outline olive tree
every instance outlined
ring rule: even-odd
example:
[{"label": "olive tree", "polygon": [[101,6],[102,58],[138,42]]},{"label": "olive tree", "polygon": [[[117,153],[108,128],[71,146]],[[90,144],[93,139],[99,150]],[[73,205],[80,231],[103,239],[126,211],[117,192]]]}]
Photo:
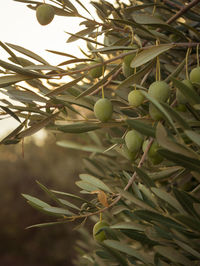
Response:
[{"label": "olive tree", "polygon": [[[10,62],[0,61],[0,65],[3,69],[0,78],[0,92],[22,103],[18,106],[7,100],[1,100],[2,117],[7,113],[19,122],[19,126],[0,142],[4,145],[21,143],[25,137],[33,134],[44,127],[56,136],[66,136],[56,142],[63,148],[80,150],[86,152],[83,161],[84,170],[76,184],[80,189],[80,195],[72,194],[68,191],[56,191],[48,188],[43,184],[37,183],[55,203],[51,205],[30,195],[22,194],[28,203],[37,210],[56,217],[50,222],[30,226],[30,228],[57,225],[71,222],[72,226],[82,234],[75,248],[79,255],[74,264],[78,265],[198,265],[200,258],[199,238],[200,234],[200,133],[200,70],[199,63],[200,25],[200,0],[187,1],[179,0],[148,0],[140,1],[130,0],[128,4],[119,0],[112,4],[106,0],[94,1],[90,3],[96,10],[98,18],[94,19],[82,0],[52,0],[52,5],[37,1],[14,0],[25,4],[35,12],[41,27],[53,22],[54,16],[78,17],[82,19],[81,25],[86,26],[83,30],[71,33],[68,42],[74,42],[79,39],[85,40],[88,49],[82,51],[83,59],[60,51],[48,51],[65,59],[58,65],[54,66],[33,52],[14,44],[0,43],[9,55]],[[77,135],[74,142],[67,140],[67,134]],[[88,221],[95,226],[88,231],[86,226]],[[71,77],[70,83],[61,80],[66,76]],[[88,13],[87,17],[80,13],[81,7]],[[21,81],[27,84],[22,86]]]}]

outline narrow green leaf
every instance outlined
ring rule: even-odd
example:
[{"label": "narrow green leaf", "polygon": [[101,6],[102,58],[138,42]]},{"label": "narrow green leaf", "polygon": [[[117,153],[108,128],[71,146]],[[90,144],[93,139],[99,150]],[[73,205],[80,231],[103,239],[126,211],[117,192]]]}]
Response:
[{"label": "narrow green leaf", "polygon": [[79,181],[75,182],[77,186],[86,191],[91,192],[99,189],[98,188],[98,187],[90,183],[83,181]]},{"label": "narrow green leaf", "polygon": [[67,148],[75,149],[84,151],[88,152],[103,153],[104,151],[104,149],[100,147],[92,145],[85,145],[85,144],[83,145],[76,142],[69,141],[65,140],[61,141],[57,141],[56,144],[62,147]]},{"label": "narrow green leaf", "polygon": [[200,102],[200,97],[196,91],[191,89],[186,85],[182,82],[172,77],[171,76],[171,80],[172,80],[175,87],[177,87],[186,98],[193,103],[199,104]]},{"label": "narrow green leaf", "polygon": [[132,128],[136,130],[142,134],[148,136],[155,138],[155,129],[148,123],[142,122],[144,121],[134,120],[129,119],[125,121],[127,122],[126,123]]},{"label": "narrow green leaf", "polygon": [[56,215],[61,215],[70,216],[74,215],[74,213],[65,209],[57,207],[47,206],[49,207],[44,207],[43,210],[48,213]]},{"label": "narrow green leaf", "polygon": [[180,224],[176,222],[170,218],[164,216],[158,213],[147,210],[137,210],[133,213],[143,221],[147,221],[151,223],[157,222],[162,224],[170,228],[174,228],[180,230],[184,230],[183,226]]},{"label": "narrow green leaf", "polygon": [[195,203],[199,203],[199,201],[192,197],[190,194],[180,190],[173,188],[173,192],[176,198],[180,204],[186,212],[188,214],[195,217],[198,217],[198,214],[196,214],[195,209],[194,211],[193,204]]},{"label": "narrow green leaf", "polygon": [[164,157],[168,159],[169,160],[174,162],[180,166],[182,166],[187,169],[191,169],[189,170],[194,171],[200,172],[200,160],[193,158],[187,157],[179,153],[172,152],[168,150],[164,149],[159,149],[158,152],[160,154]]},{"label": "narrow green leaf", "polygon": [[119,190],[121,195],[125,198],[132,202],[134,204],[142,208],[143,209],[147,210],[152,211],[156,213],[156,210],[149,205],[147,204],[148,203],[142,200],[137,198],[137,197],[130,193],[126,191],[120,190]]},{"label": "narrow green leaf", "polygon": [[50,92],[45,95],[46,96],[50,97],[55,96],[62,93],[69,88],[70,88],[75,85],[86,76],[84,75],[81,76],[76,79],[75,79],[72,81],[57,88]]},{"label": "narrow green leaf", "polygon": [[197,133],[197,132],[190,130],[185,130],[184,132],[188,137],[189,138],[195,143],[200,146],[200,134]]},{"label": "narrow green leaf", "polygon": [[148,259],[141,255],[140,252],[135,250],[135,249],[132,248],[128,245],[115,240],[105,240],[104,243],[105,245],[115,249],[126,254],[134,257],[145,263],[149,263],[150,261],[146,260]]},{"label": "narrow green leaf", "polygon": [[96,123],[79,122],[75,123],[61,126],[58,126],[57,129],[66,133],[83,133],[95,130],[100,128],[100,126]]},{"label": "narrow green leaf", "polygon": [[134,165],[134,170],[135,170],[138,176],[145,185],[150,188],[153,187],[155,187],[154,181],[150,178],[149,177],[142,169],[135,166]]},{"label": "narrow green leaf", "polygon": [[46,203],[45,202],[40,200],[40,199],[37,198],[26,194],[22,194],[23,197],[27,200],[39,206],[40,207],[44,208],[45,207],[50,207],[50,205]]},{"label": "narrow green leaf", "polygon": [[178,65],[176,69],[175,67],[175,69],[165,80],[165,82],[169,82],[171,78],[172,77],[176,78],[181,72],[184,68],[185,66],[185,59],[179,64]]},{"label": "narrow green leaf", "polygon": [[161,123],[158,123],[157,127],[156,128],[156,139],[161,147],[165,148],[165,149],[175,153],[190,157],[191,158],[198,158],[197,154],[191,150],[188,149],[187,146],[185,146],[179,143],[177,143],[169,138],[166,131],[164,127]]},{"label": "narrow green leaf", "polygon": [[81,180],[85,181],[86,182],[90,183],[94,185],[100,189],[110,193],[112,192],[108,186],[101,180],[91,175],[87,174],[80,174],[79,176]]},{"label": "narrow green leaf", "polygon": [[130,65],[132,68],[141,66],[142,65],[143,65],[151,60],[155,58],[159,55],[167,51],[173,47],[175,45],[169,44],[162,44],[160,45],[151,47],[142,51],[135,56]]},{"label": "narrow green leaf", "polygon": [[15,119],[19,122],[21,123],[21,122],[17,115],[12,111],[8,108],[4,106],[0,106],[0,108],[4,110],[4,111]]},{"label": "narrow green leaf", "polygon": [[53,222],[45,223],[37,224],[26,227],[26,229],[37,228],[46,227],[54,225],[56,225],[60,224],[58,225],[62,224],[67,223],[63,221],[61,222]]},{"label": "narrow green leaf", "polygon": [[197,258],[200,259],[200,253],[193,249],[192,247],[185,243],[181,241],[174,239],[173,241],[180,247],[187,252],[191,254]]},{"label": "narrow green leaf", "polygon": [[38,72],[31,71],[21,67],[15,65],[10,63],[8,63],[2,60],[0,60],[0,66],[1,66],[7,70],[10,70],[15,72],[19,74],[29,76],[33,78],[48,78],[48,77],[42,74],[36,73]]},{"label": "narrow green leaf", "polygon": [[1,76],[0,79],[0,88],[6,87],[10,85],[14,84],[18,82],[27,80],[32,79],[32,77],[19,74],[15,74],[17,75],[9,75]]},{"label": "narrow green leaf", "polygon": [[155,187],[151,188],[152,191],[155,195],[163,200],[169,204],[173,207],[177,209],[176,210],[180,212],[181,213],[185,214],[186,213],[178,201],[169,193],[168,193],[162,189],[156,188]]},{"label": "narrow green leaf", "polygon": [[155,181],[160,180],[161,178],[161,180],[169,177],[181,170],[182,168],[178,166],[178,167],[176,166],[174,167],[170,167],[165,170],[159,171],[161,170],[157,171],[159,172],[149,173],[149,177],[153,179]]},{"label": "narrow green leaf", "polygon": [[20,139],[25,137],[30,136],[34,134],[46,126],[54,119],[55,119],[59,112],[56,113],[36,124],[35,124],[27,129],[26,129],[18,134],[17,137],[17,138],[21,138]]},{"label": "narrow green leaf", "polygon": [[190,127],[188,123],[187,124],[186,120],[181,117],[178,112],[177,112],[170,106],[166,103],[161,103],[161,104],[167,111],[172,117],[173,118],[177,121],[180,125],[181,126],[185,129],[190,129]]},{"label": "narrow green leaf", "polygon": [[34,59],[39,62],[43,63],[45,65],[49,65],[49,63],[43,59],[43,58],[36,54],[32,52],[31,51],[24,48],[20,46],[8,43],[6,43],[7,45],[17,51]]},{"label": "narrow green leaf", "polygon": [[198,218],[198,220],[193,217],[192,217],[188,215],[176,214],[177,215],[173,215],[176,220],[177,220],[181,223],[185,225],[189,228],[198,232],[199,234],[200,232],[200,222]]},{"label": "narrow green leaf", "polygon": [[191,261],[181,253],[177,250],[175,248],[164,246],[154,246],[154,250],[166,258],[173,262],[178,263],[179,263],[186,266],[191,265],[192,265],[192,261]]},{"label": "narrow green leaf", "polygon": [[121,222],[110,226],[110,228],[115,229],[126,229],[140,231],[145,231],[146,227],[147,226],[134,222],[136,223],[132,222]]}]

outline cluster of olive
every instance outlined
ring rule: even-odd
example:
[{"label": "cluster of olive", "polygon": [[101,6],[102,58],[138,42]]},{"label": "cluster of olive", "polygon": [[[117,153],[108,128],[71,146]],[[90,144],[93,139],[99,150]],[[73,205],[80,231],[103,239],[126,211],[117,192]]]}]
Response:
[{"label": "cluster of olive", "polygon": [[38,21],[41,25],[46,25],[50,23],[53,19],[55,14],[54,8],[50,5],[46,4],[42,4],[38,6],[36,10],[36,17]]}]

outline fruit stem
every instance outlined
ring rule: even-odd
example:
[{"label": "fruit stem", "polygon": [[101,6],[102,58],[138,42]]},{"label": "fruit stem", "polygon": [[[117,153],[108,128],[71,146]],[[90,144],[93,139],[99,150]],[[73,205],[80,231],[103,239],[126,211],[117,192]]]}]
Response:
[{"label": "fruit stem", "polygon": [[102,97],[104,100],[104,89],[102,85]]},{"label": "fruit stem", "polygon": [[152,17],[153,16],[156,10],[156,6],[157,0],[154,0],[154,5],[152,13]]},{"label": "fruit stem", "polygon": [[186,79],[189,79],[188,68],[188,58],[191,51],[191,48],[188,48],[187,50],[186,57],[185,62],[186,60]]},{"label": "fruit stem", "polygon": [[99,216],[100,218],[99,219],[101,223],[102,220],[102,212],[100,212]]},{"label": "fruit stem", "polygon": [[197,61],[197,65],[199,68],[199,44],[197,44],[196,51]]}]

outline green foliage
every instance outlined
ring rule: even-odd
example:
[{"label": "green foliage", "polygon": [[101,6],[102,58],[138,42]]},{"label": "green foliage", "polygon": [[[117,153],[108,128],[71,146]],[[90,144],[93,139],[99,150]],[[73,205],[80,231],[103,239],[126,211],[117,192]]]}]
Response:
[{"label": "green foliage", "polygon": [[[81,38],[87,42],[87,51],[82,51],[84,55],[83,59],[57,51],[49,51],[61,56],[70,57],[70,60],[61,62],[58,66],[50,66],[48,62],[29,50],[12,44],[0,44],[18,64],[18,66],[0,60],[0,64],[6,71],[0,78],[1,92],[23,104],[19,106],[3,100],[3,115],[8,114],[18,121],[19,125],[14,131],[1,141],[1,144],[14,144],[44,127],[56,133],[78,133],[77,143],[61,139],[57,142],[60,146],[73,149],[79,149],[87,153],[87,158],[84,162],[84,172],[76,183],[86,197],[78,197],[76,203],[70,202],[76,196],[62,191],[67,200],[58,198],[59,192],[51,191],[43,185],[39,184],[55,204],[49,205],[33,196],[24,195],[30,205],[41,211],[59,218],[55,222],[79,221],[79,229],[84,239],[78,243],[77,251],[80,255],[75,265],[197,265],[200,254],[200,250],[197,244],[200,232],[200,192],[200,168],[200,108],[199,65],[198,50],[200,37],[198,24],[200,7],[195,0],[187,4],[180,0],[175,4],[170,1],[131,1],[127,5],[118,0],[115,6],[107,1],[91,2],[97,13],[98,19],[84,17],[77,11],[82,7],[90,14],[80,1],[64,1],[58,0],[53,2],[56,15],[81,17],[85,29],[76,33],[70,33],[69,43]],[[87,219],[97,222],[97,217],[101,212],[111,226],[103,228],[108,239],[97,244],[83,226]],[[128,104],[128,94],[137,88],[145,99],[138,104]],[[25,66],[13,50],[41,63]],[[58,84],[50,79],[69,75],[73,79],[68,83]],[[141,148],[145,137],[148,143],[143,152]],[[179,112],[179,103],[184,104],[185,112]],[[73,62],[75,65],[66,69],[61,68]],[[89,63],[95,58],[103,58],[99,62]],[[27,87],[15,84],[24,80]],[[30,1],[32,10],[38,8]],[[44,226],[50,223],[34,225],[34,227]],[[30,84],[32,89],[27,89]]]}]

